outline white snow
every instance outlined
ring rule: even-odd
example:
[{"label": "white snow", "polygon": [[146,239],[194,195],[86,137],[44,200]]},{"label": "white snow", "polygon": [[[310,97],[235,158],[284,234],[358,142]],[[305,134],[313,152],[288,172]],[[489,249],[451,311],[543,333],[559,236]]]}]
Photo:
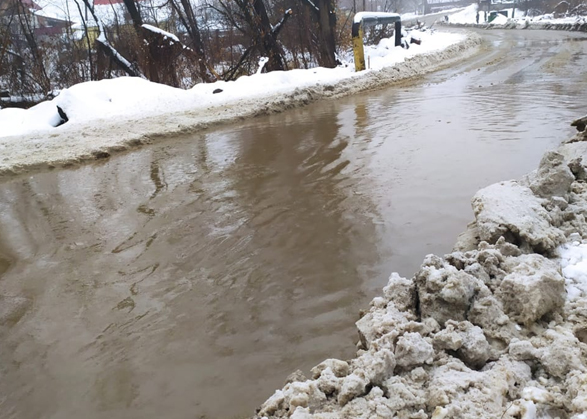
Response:
[{"label": "white snow", "polygon": [[[464,39],[466,35],[450,33],[431,33],[427,31],[416,33],[423,40],[421,45],[412,45],[410,49],[395,47],[393,39],[384,39],[376,46],[365,46],[365,55],[370,57],[371,69],[360,73],[355,73],[353,66],[349,64],[332,69],[319,67],[305,70],[278,71],[241,77],[236,81],[199,84],[188,90],[178,89],[136,78],[126,77],[115,79],[81,83],[64,90],[53,100],[42,103],[27,110],[7,109],[0,109],[0,137],[16,136],[4,141],[21,141],[17,136],[40,131],[49,133],[58,132],[66,127],[106,118],[124,119],[166,114],[187,110],[205,109],[212,106],[220,106],[232,104],[244,99],[262,98],[274,94],[288,94],[299,88],[306,88],[318,85],[335,84],[348,79],[359,77],[370,72],[394,65],[416,55],[442,50]],[[60,121],[56,106],[60,106],[67,114],[69,122],[61,127],[53,127]],[[217,89],[222,89],[222,93],[218,94],[211,93]]]},{"label": "white snow", "polygon": [[269,60],[268,57],[260,57],[258,64],[258,70],[257,68],[256,74],[261,74],[265,65]]},{"label": "white snow", "polygon": [[587,22],[587,18],[584,16],[571,16],[556,18],[551,14],[547,14],[545,15],[537,16],[528,20],[536,22],[555,23],[582,23]]},{"label": "white snow", "polygon": [[405,13],[401,14],[401,17],[402,21],[406,20],[417,19],[423,16],[421,15],[419,15],[415,12],[408,12],[410,13]]},{"label": "white snow", "polygon": [[418,20],[421,20],[425,18],[437,17],[442,18],[445,16],[453,14],[462,11],[465,7],[457,7],[424,15],[413,12],[401,14],[402,24],[411,24]]},{"label": "white snow", "polygon": [[518,8],[514,9],[512,8],[508,8],[510,9],[502,9],[507,11],[509,17],[510,16],[511,17],[513,12],[514,16],[512,16],[516,19],[524,19],[526,12]]},{"label": "white snow", "polygon": [[522,397],[527,400],[535,402],[543,403],[547,403],[549,400],[549,392],[544,389],[539,388],[531,386],[526,386],[522,391]]},{"label": "white snow", "polygon": [[101,43],[106,45],[108,41],[107,40],[105,36],[105,32],[103,24],[99,18],[98,19],[97,23],[99,30],[99,35],[96,40]]},{"label": "white snow", "polygon": [[523,401],[521,402],[522,410],[522,419],[537,419],[537,413],[535,404],[531,401]]},{"label": "white snow", "polygon": [[[485,11],[479,11],[478,6],[477,4],[472,4],[459,12],[449,16],[449,23],[460,24],[473,24],[477,23],[477,13],[479,12],[479,24],[486,25],[488,24],[484,20],[485,16]],[[508,22],[508,17],[501,14],[497,14],[497,15],[489,24],[494,25],[499,25],[504,24]],[[511,16],[513,9],[503,9],[508,11],[508,16]],[[518,17],[518,10],[516,14]]]},{"label": "white snow", "polygon": [[[552,14],[546,14],[533,17],[526,17],[524,10],[509,8],[501,10],[507,12],[508,18],[500,13],[490,23],[484,22],[485,15],[485,11],[479,11],[479,25],[485,26],[488,25],[502,25],[510,22],[521,25],[529,23],[567,24],[582,23],[587,22],[587,18],[580,16],[571,16],[559,18],[555,18]],[[478,9],[478,4],[473,4],[460,11],[449,16],[449,23],[454,24],[477,24],[476,17]],[[512,13],[514,16],[512,19]]]},{"label": "white snow", "polygon": [[497,14],[497,15],[491,22],[491,24],[495,25],[499,25],[504,24],[508,22],[508,18],[505,16],[501,14]]},{"label": "white snow", "polygon": [[457,24],[469,24],[476,23],[476,17],[478,10],[478,4],[471,4],[471,5],[460,11],[449,16],[449,22]]},{"label": "white snow", "polygon": [[396,13],[378,12],[360,12],[355,14],[354,19],[354,23],[360,23],[363,19],[376,18],[378,19],[383,18],[400,17],[400,15]]},{"label": "white snow", "polygon": [[561,266],[563,275],[565,279],[567,292],[567,300],[574,301],[578,299],[587,297],[587,243],[576,241],[562,245],[559,249],[561,260]]},{"label": "white snow", "polygon": [[154,26],[147,24],[143,24],[142,27],[152,32],[158,33],[164,36],[165,37],[169,38],[174,41],[179,43],[180,41],[178,37],[174,34],[163,30]]}]

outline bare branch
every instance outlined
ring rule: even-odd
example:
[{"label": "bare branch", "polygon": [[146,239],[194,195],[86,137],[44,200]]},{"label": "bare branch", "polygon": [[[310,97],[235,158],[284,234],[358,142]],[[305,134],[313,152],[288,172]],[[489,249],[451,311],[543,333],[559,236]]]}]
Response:
[{"label": "bare branch", "polygon": [[302,2],[306,3],[306,5],[310,7],[311,10],[318,16],[319,16],[320,10],[312,0],[302,0]]},{"label": "bare branch", "polygon": [[272,28],[272,32],[271,32],[274,39],[276,39],[282,29],[287,21],[293,14],[292,10],[291,9],[287,9],[284,14],[284,15],[280,21]]},{"label": "bare branch", "polygon": [[91,49],[91,43],[89,37],[88,29],[84,15],[82,12],[81,7],[78,1],[79,0],[74,0],[81,18],[83,27],[85,32],[85,37],[87,45],[88,57],[90,68],[90,80],[94,80],[93,73],[92,69],[93,67],[93,63]]},{"label": "bare branch", "polygon": [[105,31],[101,20],[97,18],[93,9],[89,3],[89,0],[83,0],[84,4],[90,12],[93,18],[98,26],[100,33],[96,41],[106,55],[110,57],[115,63],[129,75],[146,79],[142,72],[122,56],[109,42],[106,37]]}]

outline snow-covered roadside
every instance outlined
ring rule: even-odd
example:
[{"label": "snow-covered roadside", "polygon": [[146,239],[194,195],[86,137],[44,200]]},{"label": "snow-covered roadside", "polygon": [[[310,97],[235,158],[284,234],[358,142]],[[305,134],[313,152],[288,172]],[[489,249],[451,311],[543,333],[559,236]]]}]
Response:
[{"label": "snow-covered roadside", "polygon": [[[201,83],[188,90],[180,89],[147,81],[139,78],[123,77],[113,79],[81,83],[64,90],[55,98],[26,110],[13,108],[0,110],[0,137],[23,135],[37,131],[57,132],[64,131],[65,127],[55,127],[61,119],[57,107],[61,108],[68,117],[67,125],[72,126],[100,119],[145,117],[230,104],[243,99],[260,99],[266,96],[291,93],[297,88],[305,88],[320,85],[339,83],[344,80],[364,76],[365,72],[355,73],[351,64],[333,69],[320,68],[274,72],[240,77],[237,81],[226,82],[222,81],[208,84]],[[422,45],[413,45],[411,49],[394,48],[394,39],[385,38],[377,45],[365,47],[365,56],[370,63],[370,71],[376,71],[402,62],[417,55],[439,51],[463,40],[464,35],[452,33],[435,33],[415,31],[422,40]],[[352,52],[345,58],[352,59]]]},{"label": "snow-covered roadside", "polygon": [[516,9],[514,18],[510,15],[515,11],[512,9],[506,9],[509,17],[500,14],[490,23],[484,22],[485,12],[480,10],[479,15],[479,23],[477,23],[477,18],[478,4],[472,4],[461,11],[448,17],[448,22],[440,20],[440,24],[445,25],[461,27],[474,27],[492,29],[545,29],[556,30],[579,31],[587,31],[587,16],[572,16],[557,18],[550,14],[531,17],[525,17],[523,11]]},{"label": "snow-covered roadside", "polygon": [[458,7],[454,8],[448,9],[442,11],[431,13],[424,15],[413,13],[405,13],[401,14],[402,21],[402,25],[408,26],[413,23],[417,21],[422,21],[430,19],[438,19],[442,18],[447,15],[451,15],[458,12],[462,11],[466,7]]},{"label": "snow-covered roadside", "polygon": [[[376,47],[366,47],[365,54],[370,57],[371,69],[357,74],[350,66],[333,69],[320,68],[261,74],[240,78],[236,81],[197,85],[186,91],[152,83],[136,78],[123,78],[84,83],[65,90],[52,101],[42,103],[28,110],[8,109],[0,110],[0,176],[25,172],[33,169],[69,165],[98,158],[161,138],[196,132],[213,124],[232,121],[253,116],[278,112],[323,98],[337,97],[379,87],[400,80],[418,76],[451,64],[476,53],[480,41],[478,36],[439,32],[421,34],[422,45],[414,45],[408,50],[391,46],[389,40],[384,40]],[[69,119],[68,123],[53,128],[59,117],[57,105],[63,110]]]},{"label": "snow-covered roadside", "polygon": [[362,418],[483,418],[522,419],[555,418],[587,419],[587,170],[587,132],[581,132],[557,150],[545,154],[538,169],[518,181],[501,182],[482,189],[472,199],[475,220],[459,238],[453,252],[443,257],[428,255],[417,273],[410,280],[393,273],[381,296],[374,299],[368,312],[356,323],[360,339],[357,357],[349,361],[328,359],[311,370],[311,379],[306,379],[300,371],[291,375],[284,388],[279,390],[263,404],[255,418],[329,419]]}]

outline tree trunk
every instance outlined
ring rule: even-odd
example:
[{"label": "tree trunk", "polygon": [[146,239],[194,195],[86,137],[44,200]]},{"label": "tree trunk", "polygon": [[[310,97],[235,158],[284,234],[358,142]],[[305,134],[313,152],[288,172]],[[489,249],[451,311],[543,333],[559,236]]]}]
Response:
[{"label": "tree trunk", "polygon": [[333,68],[337,66],[336,53],[336,5],[334,0],[318,0],[319,16],[319,24],[322,60],[321,65],[329,68]]},{"label": "tree trunk", "polygon": [[334,68],[338,63],[336,57],[336,0],[302,0],[310,9],[318,25],[318,46],[319,54],[318,61],[320,65],[329,68]]},{"label": "tree trunk", "polygon": [[[151,42],[151,37],[148,36],[142,28],[143,20],[137,7],[135,0],[123,0],[125,6],[131,18],[135,32],[140,40],[139,47],[142,51],[141,55],[146,62],[141,62],[146,71],[146,75],[149,80],[158,83],[163,81],[159,73],[159,67],[161,63],[160,50],[160,45]],[[143,41],[145,41],[149,44],[146,47]]]},{"label": "tree trunk", "polygon": [[112,62],[114,62],[124,71],[130,76],[146,78],[136,67],[122,56],[109,42],[106,37],[106,34],[102,22],[97,17],[92,6],[90,5],[89,0],[83,0],[86,7],[90,12],[100,31],[99,35],[96,41],[99,47],[105,55],[109,57]]},{"label": "tree trunk", "polygon": [[82,21],[83,26],[85,35],[84,37],[86,41],[88,57],[89,64],[90,80],[95,80],[94,73],[94,68],[91,47],[92,47],[91,42],[89,36],[88,27],[79,3],[78,0],[75,0],[75,3]]},{"label": "tree trunk", "polygon": [[260,37],[260,53],[268,57],[268,61],[265,67],[267,71],[286,70],[286,65],[283,56],[283,52],[277,41],[272,29],[263,0],[253,0],[253,7],[255,12],[255,16],[252,16],[252,20],[257,27],[251,28],[258,33]]},{"label": "tree trunk", "polygon": [[273,27],[270,21],[268,13],[263,0],[235,0],[232,2],[219,1],[223,10],[221,11],[230,22],[235,27],[247,37],[249,38],[252,44],[245,52],[237,64],[227,71],[224,75],[224,79],[233,79],[243,64],[252,57],[252,52],[254,51],[268,59],[264,67],[266,71],[286,70],[287,66],[282,48],[277,39],[280,32],[289,18],[292,14],[291,9],[286,10],[281,20]]},{"label": "tree trunk", "polygon": [[143,23],[142,19],[134,1],[135,0],[123,0],[126,8],[133,22],[133,25],[137,34],[140,36],[141,34],[141,27]]},{"label": "tree trunk", "polygon": [[35,35],[30,16],[22,2],[16,1],[17,18],[23,35],[31,53],[32,59],[32,78],[43,91],[43,95],[48,95],[51,90],[51,82],[49,78],[42,58],[41,49],[38,44]]},{"label": "tree trunk", "polygon": [[204,82],[208,83],[213,82],[217,79],[207,63],[207,59],[203,42],[202,41],[200,32],[193,9],[189,0],[180,0],[182,6],[175,0],[171,0],[171,5],[178,15],[181,22],[185,27],[192,42],[192,47],[195,53],[198,64],[198,73]]}]

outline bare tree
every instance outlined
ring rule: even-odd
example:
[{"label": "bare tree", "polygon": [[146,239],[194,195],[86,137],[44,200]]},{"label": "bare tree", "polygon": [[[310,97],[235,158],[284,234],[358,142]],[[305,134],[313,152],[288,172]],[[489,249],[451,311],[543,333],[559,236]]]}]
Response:
[{"label": "bare tree", "polygon": [[35,32],[34,16],[21,0],[11,0],[11,7],[16,25],[12,27],[17,30],[19,35],[25,40],[24,45],[18,45],[18,36],[14,46],[22,51],[18,54],[23,61],[28,71],[27,75],[29,80],[33,82],[41,91],[46,97],[51,91],[51,81],[48,75],[44,61],[43,49],[40,48]]},{"label": "bare tree", "polygon": [[[333,67],[337,65],[336,50],[348,43],[347,25],[352,16],[337,17],[337,0],[208,0],[204,3],[193,0],[123,0],[123,4],[106,6],[114,11],[114,20],[107,25],[100,21],[98,6],[94,8],[92,0],[74,0],[84,34],[78,38],[69,26],[64,34],[46,41],[44,37],[38,37],[36,26],[39,22],[29,10],[30,4],[23,0],[0,0],[3,5],[11,3],[12,15],[7,17],[6,7],[0,7],[0,88],[10,85],[10,90],[48,94],[56,87],[61,88],[80,82],[125,74],[180,87],[187,87],[201,81],[212,82],[220,79],[233,80],[242,75],[257,72],[260,57],[268,57],[263,62],[263,71],[287,70],[291,68],[308,68],[318,65]],[[287,24],[294,18],[296,25]]]},{"label": "bare tree", "polygon": [[229,69],[222,77],[226,80],[234,79],[239,73],[245,63],[249,62],[259,56],[267,57],[267,61],[264,67],[265,71],[285,70],[288,68],[283,49],[279,42],[278,37],[292,14],[292,9],[285,10],[279,21],[275,25],[271,24],[268,10],[263,0],[235,0],[231,1],[219,0],[217,6],[211,6],[224,17],[229,25],[237,29],[250,45],[242,54],[238,62]]},{"label": "bare tree", "polygon": [[170,4],[172,8],[177,14],[178,18],[186,30],[191,41],[191,45],[190,46],[195,54],[199,70],[198,76],[205,82],[211,82],[217,80],[218,78],[213,69],[208,63],[206,51],[202,39],[200,31],[193,8],[189,0],[170,0]]},{"label": "bare tree", "polygon": [[336,57],[336,26],[337,22],[336,7],[336,0],[301,0],[307,5],[318,25],[318,34],[320,50],[319,63],[323,66],[333,68],[339,63]]},{"label": "bare tree", "polygon": [[82,21],[82,26],[84,30],[84,38],[86,43],[89,66],[90,80],[94,80],[93,66],[92,47],[91,42],[89,37],[89,33],[87,23],[78,0],[74,0],[78,11]]},{"label": "bare tree", "polygon": [[103,53],[107,56],[124,71],[131,76],[146,78],[139,69],[125,58],[111,45],[106,36],[106,32],[100,19],[97,17],[93,8],[90,4],[88,0],[83,0],[83,1],[88,11],[89,10],[99,29],[99,35],[96,41],[100,47]]}]

